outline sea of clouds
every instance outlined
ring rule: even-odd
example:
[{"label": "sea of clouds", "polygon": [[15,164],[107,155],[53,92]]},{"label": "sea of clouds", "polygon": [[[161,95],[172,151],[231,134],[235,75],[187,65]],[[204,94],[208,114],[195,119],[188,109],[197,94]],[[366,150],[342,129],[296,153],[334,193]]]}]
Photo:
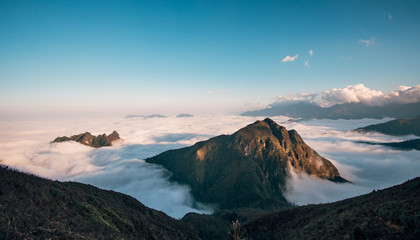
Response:
[{"label": "sea of clouds", "polygon": [[[211,213],[213,208],[196,202],[191,195],[189,187],[169,181],[170,173],[160,166],[147,163],[143,160],[167,150],[184,147],[220,134],[231,134],[243,127],[256,121],[259,117],[248,117],[233,115],[201,115],[192,117],[180,118],[173,116],[162,118],[151,118],[143,117],[123,118],[26,121],[0,121],[0,163],[44,177],[66,181],[77,181],[129,194],[148,206],[165,212],[172,217],[180,218],[188,212]],[[395,137],[378,134],[361,134],[350,130],[375,123],[384,122],[391,119],[375,120],[371,119],[353,120],[312,120],[296,122],[288,122],[288,117],[274,117],[273,120],[289,129],[296,129],[307,144],[320,154],[333,162],[343,177],[353,182],[340,184],[314,178],[308,175],[292,173],[287,182],[286,198],[296,204],[320,203],[338,200],[394,185],[417,176],[420,171],[420,161],[418,151],[400,151],[387,148],[383,146],[357,143],[361,141],[388,142],[410,139],[415,136]],[[123,140],[114,146],[96,149],[73,142],[49,143],[58,136],[73,135],[88,131],[95,135],[105,133],[109,134],[114,130],[118,131]]]}]

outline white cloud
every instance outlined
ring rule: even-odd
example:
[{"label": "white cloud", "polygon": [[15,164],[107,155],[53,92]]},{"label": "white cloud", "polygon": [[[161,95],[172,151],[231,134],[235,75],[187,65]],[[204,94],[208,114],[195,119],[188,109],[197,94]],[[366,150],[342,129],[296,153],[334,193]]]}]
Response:
[{"label": "white cloud", "polygon": [[312,49],[309,51],[310,56],[313,56],[314,52]]},{"label": "white cloud", "polygon": [[384,12],[384,15],[389,19],[387,20],[392,20],[393,16],[392,14],[388,12]]},{"label": "white cloud", "polygon": [[370,102],[374,99],[380,97],[384,95],[381,91],[372,90],[368,88],[362,84],[355,85],[350,85],[343,89],[334,89],[327,91],[322,92],[322,99],[328,102],[340,103],[359,102]]},{"label": "white cloud", "polygon": [[385,104],[392,103],[402,104],[409,103],[420,102],[420,85],[412,86],[400,86],[397,90],[393,90],[387,93],[381,92],[383,91],[371,89],[362,84],[358,84],[354,85],[350,85],[341,89],[333,88],[335,89],[314,93],[302,93],[278,96],[277,103],[289,101],[307,101],[318,104],[324,107],[333,106],[331,105],[338,104],[356,102],[356,103],[361,102],[373,106],[381,106]]},{"label": "white cloud", "polygon": [[314,102],[318,96],[318,93],[307,93],[303,92],[301,93],[285,95],[281,95],[277,97],[277,102],[273,104],[275,104],[280,102],[284,102],[303,101],[307,101]]},{"label": "white cloud", "polygon": [[372,46],[376,45],[377,44],[376,39],[375,37],[371,37],[371,38],[367,40],[361,39],[360,38],[359,43],[364,45],[365,47]]},{"label": "white cloud", "polygon": [[304,65],[309,68],[310,67],[309,62],[309,60],[308,60],[306,61],[305,61]]},{"label": "white cloud", "polygon": [[[150,207],[161,210],[174,217],[181,217],[189,211],[208,212],[208,208],[196,206],[187,186],[168,182],[169,173],[164,169],[156,165],[146,163],[142,160],[169,149],[179,148],[216,135],[230,134],[260,118],[251,117],[216,115],[195,115],[189,118],[178,118],[171,116],[164,118],[138,118],[60,120],[15,122],[5,121],[0,122],[0,159],[5,164],[53,179],[80,181],[131,195]],[[385,120],[361,119],[363,120],[315,120],[283,124],[289,129],[296,129],[308,145],[320,154],[333,162],[343,176],[351,180],[354,184],[337,184],[303,175],[292,175],[288,180],[287,199],[299,204],[327,202],[361,194],[376,189],[391,186],[418,175],[420,168],[417,151],[400,151],[390,150],[382,146],[359,144],[354,142],[359,140],[378,141],[392,141],[403,138],[391,137],[379,134],[366,135],[347,131],[355,128],[380,122]],[[124,140],[119,146],[95,149],[73,142],[52,144],[48,143],[57,136],[75,134],[87,130],[96,135],[117,130]],[[316,94],[300,93],[289,98],[314,99]],[[402,86],[395,92],[402,91],[406,95],[413,91],[413,87]],[[284,117],[276,117],[272,119],[279,123],[285,122],[288,118]]]},{"label": "white cloud", "polygon": [[287,56],[281,61],[283,62],[287,62],[294,61],[298,58],[299,54],[296,54],[296,55],[292,57],[291,56]]}]

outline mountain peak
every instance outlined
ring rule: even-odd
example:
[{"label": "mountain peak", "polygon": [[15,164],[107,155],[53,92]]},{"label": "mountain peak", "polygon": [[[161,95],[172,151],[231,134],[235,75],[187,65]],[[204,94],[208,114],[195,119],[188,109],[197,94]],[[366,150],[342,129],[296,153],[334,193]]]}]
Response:
[{"label": "mountain peak", "polygon": [[237,140],[244,155],[249,156],[252,151],[253,153],[252,157],[265,159],[270,158],[282,159],[284,164],[289,165],[291,170],[299,173],[302,172],[321,178],[333,181],[345,181],[339,174],[337,169],[333,166],[331,162],[321,156],[307,145],[297,131],[293,130],[288,130],[284,127],[278,124],[270,118],[267,118],[262,121],[258,121],[241,129],[233,135]]},{"label": "mountain peak", "polygon": [[268,117],[262,121],[257,121],[239,130],[231,135],[221,135],[185,148],[165,152],[146,160],[146,161],[163,165],[173,173],[172,179],[181,183],[190,185],[194,196],[201,202],[217,203],[221,208],[254,207],[266,207],[267,202],[274,203],[278,206],[289,205],[283,195],[286,190],[286,177],[293,171],[299,173],[306,173],[313,176],[338,182],[347,181],[341,177],[331,162],[321,156],[305,144],[303,140],[295,130],[288,131],[285,127],[279,125]]}]

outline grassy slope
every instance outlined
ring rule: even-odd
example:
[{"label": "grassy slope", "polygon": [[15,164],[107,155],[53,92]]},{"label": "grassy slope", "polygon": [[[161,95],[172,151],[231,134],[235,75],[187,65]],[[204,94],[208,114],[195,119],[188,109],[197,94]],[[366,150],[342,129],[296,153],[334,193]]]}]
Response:
[{"label": "grassy slope", "polygon": [[102,190],[92,186],[73,182],[64,182],[52,181],[0,167],[0,239],[44,239],[48,238],[59,239],[197,239],[196,233],[183,223],[171,218],[163,213],[146,207],[135,199],[129,196],[116,192]]}]

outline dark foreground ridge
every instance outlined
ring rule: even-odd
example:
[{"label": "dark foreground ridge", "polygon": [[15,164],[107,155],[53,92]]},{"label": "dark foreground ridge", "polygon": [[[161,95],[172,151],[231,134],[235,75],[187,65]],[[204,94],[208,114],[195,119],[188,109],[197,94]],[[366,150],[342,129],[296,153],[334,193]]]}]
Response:
[{"label": "dark foreground ridge", "polygon": [[240,231],[244,233],[248,240],[285,239],[420,239],[420,177],[400,185],[334,203],[292,207],[283,210],[269,211],[250,209],[220,211],[212,216],[192,213],[187,214],[181,221],[172,218],[159,211],[148,208],[130,196],[115,192],[102,190],[92,186],[80,183],[51,181],[0,166],[0,239],[194,239],[215,240],[233,239],[229,234],[232,230],[232,221],[239,220],[241,227]]},{"label": "dark foreground ridge", "polygon": [[263,121],[258,121],[243,128],[231,135],[221,135],[185,148],[167,151],[145,161],[162,165],[173,173],[172,179],[183,184],[188,184],[191,188],[193,196],[200,202],[211,203],[222,209],[230,209],[246,207],[251,208],[270,209],[290,206],[282,194],[286,191],[286,178],[291,171],[299,173],[303,172],[313,176],[337,182],[347,182],[339,173],[333,164],[306,145],[298,133],[294,130],[289,131],[268,118]]},{"label": "dark foreground ridge", "polygon": [[198,238],[192,229],[185,224],[172,218],[161,212],[148,208],[132,197],[116,192],[102,190],[92,186],[73,182],[64,182],[52,181],[23,173],[0,166],[0,239],[134,239],[194,239]]},{"label": "dark foreground ridge", "polygon": [[383,190],[333,203],[325,204],[303,206],[268,214],[253,221],[248,222],[244,226],[248,233],[248,240],[255,239],[261,240],[276,239],[390,239],[420,239],[420,178],[416,178],[405,183]]},{"label": "dark foreground ridge", "polygon": [[53,142],[75,141],[85,145],[93,147],[98,148],[106,146],[112,146],[112,142],[121,139],[119,135],[116,131],[113,131],[110,135],[102,134],[103,135],[93,136],[91,133],[87,132],[81,134],[75,135],[69,137],[65,136],[61,137],[57,137]]}]

